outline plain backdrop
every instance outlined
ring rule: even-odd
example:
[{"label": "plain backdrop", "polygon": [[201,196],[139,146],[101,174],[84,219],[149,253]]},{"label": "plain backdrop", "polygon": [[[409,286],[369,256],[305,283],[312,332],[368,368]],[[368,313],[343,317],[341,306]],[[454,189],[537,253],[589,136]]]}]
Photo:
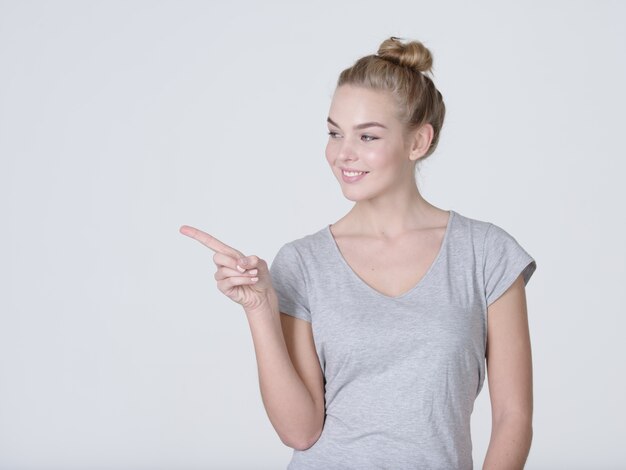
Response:
[{"label": "plain backdrop", "polygon": [[[536,259],[538,267],[527,288],[534,368],[534,436],[527,469],[626,469],[625,362],[626,292],[625,161],[626,5],[616,1],[469,2],[363,1],[350,2],[0,1],[0,469],[285,469],[293,451],[279,440],[263,408],[250,329],[242,308],[217,291],[212,251],[177,231],[182,224],[197,226],[246,254],[255,254],[270,263],[280,246],[337,220],[351,208],[325,160],[326,118],[338,73],[391,36],[421,40],[434,54],[434,81],[445,99],[447,114],[438,149],[422,166],[417,185],[433,205],[502,226]],[[475,468],[481,467],[492,429],[487,385],[476,400],[472,422]]]}]

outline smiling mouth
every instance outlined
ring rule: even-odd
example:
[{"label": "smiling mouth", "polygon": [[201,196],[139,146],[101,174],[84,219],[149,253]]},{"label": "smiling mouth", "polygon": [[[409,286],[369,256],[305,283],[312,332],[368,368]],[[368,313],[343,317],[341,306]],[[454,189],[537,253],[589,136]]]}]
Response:
[{"label": "smiling mouth", "polygon": [[369,173],[369,171],[348,171],[342,170],[342,174],[348,177],[360,176],[360,175]]},{"label": "smiling mouth", "polygon": [[365,178],[369,172],[345,172],[343,169],[341,175],[341,180],[346,184],[355,184],[359,182]]}]

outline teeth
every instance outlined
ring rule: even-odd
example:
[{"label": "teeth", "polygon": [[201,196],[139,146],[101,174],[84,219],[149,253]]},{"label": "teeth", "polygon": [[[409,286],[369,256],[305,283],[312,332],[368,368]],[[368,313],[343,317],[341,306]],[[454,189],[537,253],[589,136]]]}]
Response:
[{"label": "teeth", "polygon": [[355,176],[360,175],[365,173],[367,172],[351,172],[343,171],[343,173],[347,176]]}]

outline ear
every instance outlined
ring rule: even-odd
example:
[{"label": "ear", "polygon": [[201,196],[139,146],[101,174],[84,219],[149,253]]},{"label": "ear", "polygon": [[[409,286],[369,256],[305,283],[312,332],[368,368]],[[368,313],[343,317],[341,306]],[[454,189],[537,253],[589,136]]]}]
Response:
[{"label": "ear", "polygon": [[430,123],[426,123],[411,133],[411,147],[409,157],[412,160],[417,160],[423,156],[429,149],[434,135],[434,129]]}]

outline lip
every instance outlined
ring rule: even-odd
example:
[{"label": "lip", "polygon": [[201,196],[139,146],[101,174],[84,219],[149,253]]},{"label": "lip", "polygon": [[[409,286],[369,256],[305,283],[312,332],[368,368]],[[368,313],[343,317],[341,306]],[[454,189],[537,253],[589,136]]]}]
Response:
[{"label": "lip", "polygon": [[365,170],[361,170],[352,168],[341,167],[339,168],[343,171],[354,172],[361,172]]},{"label": "lip", "polygon": [[343,167],[341,172],[342,180],[347,183],[354,183],[359,181],[365,177],[369,172],[366,172],[360,175],[353,176],[349,176],[345,175],[343,171],[361,171],[359,170],[355,170],[343,169]]}]

